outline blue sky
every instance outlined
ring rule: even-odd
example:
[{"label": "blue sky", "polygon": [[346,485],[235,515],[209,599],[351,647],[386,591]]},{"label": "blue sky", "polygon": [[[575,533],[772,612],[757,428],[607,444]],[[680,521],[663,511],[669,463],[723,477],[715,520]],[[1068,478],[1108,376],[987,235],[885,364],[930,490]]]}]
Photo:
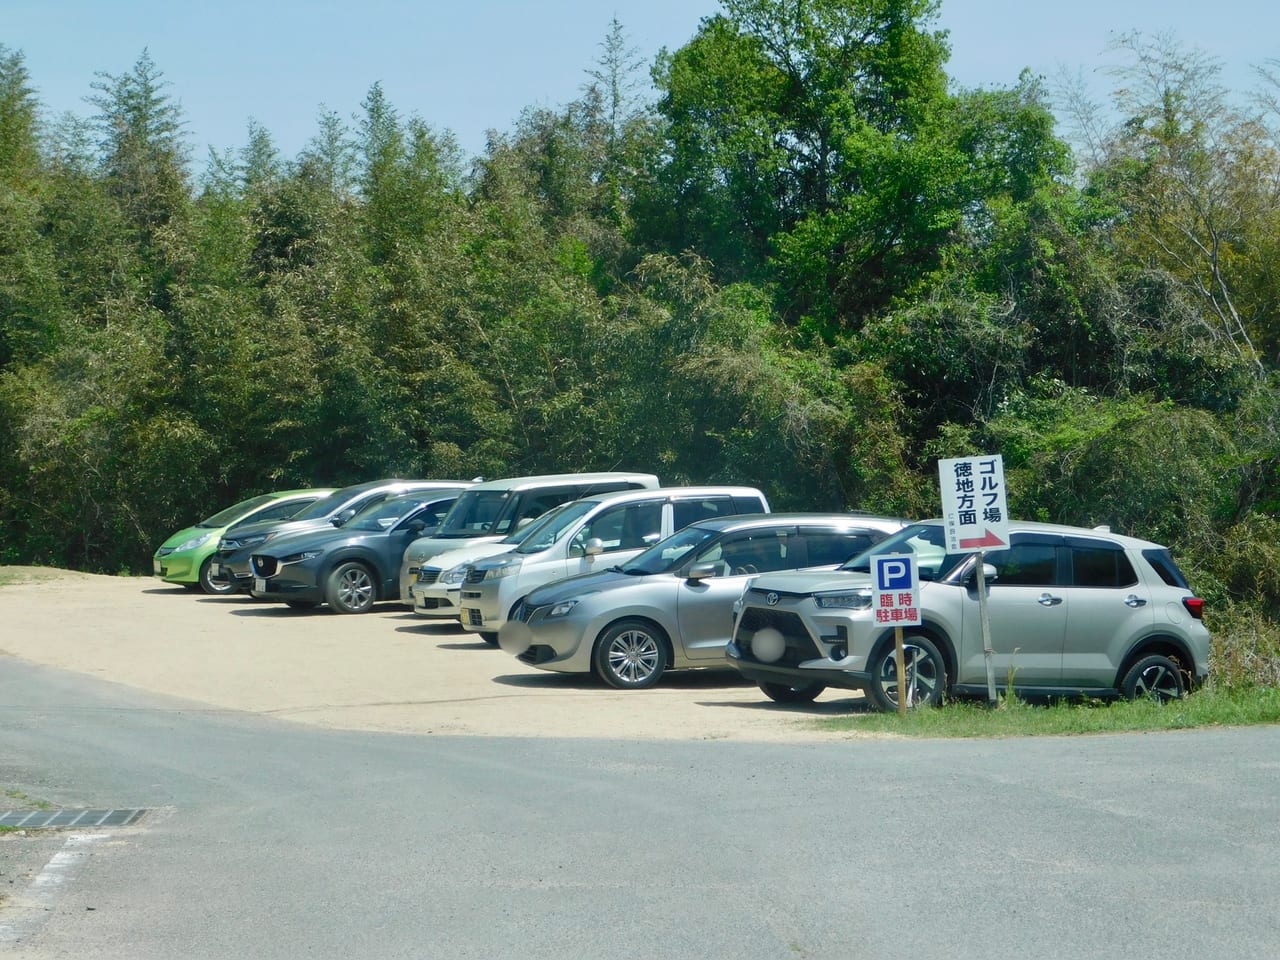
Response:
[{"label": "blue sky", "polygon": [[[183,109],[197,161],[209,150],[244,146],[250,117],[266,128],[286,157],[295,155],[313,134],[321,107],[350,119],[375,81],[401,115],[416,114],[436,128],[453,130],[468,153],[480,152],[488,129],[509,130],[524,106],[558,106],[578,95],[615,15],[647,63],[661,47],[677,48],[692,36],[701,18],[721,9],[718,0],[615,0],[614,4],[575,0],[359,0],[200,0],[0,0],[0,44],[23,53],[32,82],[48,114],[93,112],[84,101],[98,72],[128,72],[146,47]],[[1052,77],[1063,69],[1082,73],[1104,94],[1107,44],[1115,35],[1136,28],[1150,34],[1166,32],[1223,60],[1226,83],[1239,90],[1253,83],[1249,67],[1280,56],[1280,5],[1273,0],[1220,0],[1212,4],[1173,3],[1168,0],[942,0],[940,26],[951,31],[951,76],[968,87],[1013,84],[1023,66]]]}]

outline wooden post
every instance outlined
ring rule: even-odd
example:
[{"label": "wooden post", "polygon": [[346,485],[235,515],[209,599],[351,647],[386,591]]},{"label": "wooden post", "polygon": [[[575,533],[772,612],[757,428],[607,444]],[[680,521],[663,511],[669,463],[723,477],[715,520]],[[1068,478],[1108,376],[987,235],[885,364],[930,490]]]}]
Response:
[{"label": "wooden post", "polygon": [[895,630],[895,655],[898,693],[897,702],[897,711],[900,716],[905,716],[907,712],[904,654],[904,641],[903,628],[899,625]]}]

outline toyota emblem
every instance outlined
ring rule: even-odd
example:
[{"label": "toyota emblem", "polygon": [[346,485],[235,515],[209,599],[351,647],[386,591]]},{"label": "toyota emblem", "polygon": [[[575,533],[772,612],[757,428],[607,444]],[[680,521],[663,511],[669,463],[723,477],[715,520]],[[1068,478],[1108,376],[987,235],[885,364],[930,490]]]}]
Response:
[{"label": "toyota emblem", "polygon": [[775,592],[770,592],[766,597],[766,603],[770,606],[775,606],[779,602],[780,596]]}]

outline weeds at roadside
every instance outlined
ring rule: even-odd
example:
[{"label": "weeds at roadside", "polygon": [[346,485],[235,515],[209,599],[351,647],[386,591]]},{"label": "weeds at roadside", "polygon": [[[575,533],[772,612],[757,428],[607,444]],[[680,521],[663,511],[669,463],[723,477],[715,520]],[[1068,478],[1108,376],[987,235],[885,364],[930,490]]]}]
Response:
[{"label": "weeds at roadside", "polygon": [[1002,692],[994,709],[979,701],[952,701],[938,708],[913,710],[905,718],[891,713],[870,713],[815,721],[824,730],[898,735],[908,737],[959,738],[1072,735],[1170,730],[1220,726],[1239,726],[1280,723],[1280,687],[1229,688],[1219,685],[1207,687],[1176,701],[1160,703],[1153,700],[1117,701],[1086,700],[1034,703]]}]

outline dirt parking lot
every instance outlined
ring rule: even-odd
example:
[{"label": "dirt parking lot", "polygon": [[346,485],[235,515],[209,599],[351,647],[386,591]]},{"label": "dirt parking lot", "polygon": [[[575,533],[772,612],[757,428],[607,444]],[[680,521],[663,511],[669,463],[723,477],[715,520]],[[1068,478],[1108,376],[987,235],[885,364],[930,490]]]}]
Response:
[{"label": "dirt parking lot", "polygon": [[731,671],[670,673],[653,690],[615,691],[589,677],[565,676],[532,669],[461,628],[416,618],[407,608],[382,604],[363,617],[299,611],[242,597],[210,597],[147,578],[97,576],[44,568],[0,567],[0,653],[218,707],[255,712],[324,727],[399,732],[502,736],[552,736],[754,740],[827,740],[851,735],[815,729],[814,718],[862,712],[861,700],[846,691],[829,691],[807,708],[778,707]]}]

